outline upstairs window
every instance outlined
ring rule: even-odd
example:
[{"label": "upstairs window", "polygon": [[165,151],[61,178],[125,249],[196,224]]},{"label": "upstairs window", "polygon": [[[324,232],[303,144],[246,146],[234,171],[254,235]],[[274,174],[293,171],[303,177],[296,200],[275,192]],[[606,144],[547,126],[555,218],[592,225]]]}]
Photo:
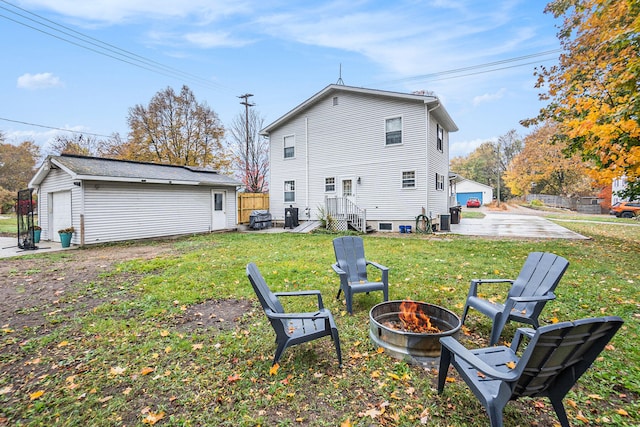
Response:
[{"label": "upstairs window", "polygon": [[289,181],[284,181],[284,202],[295,202],[295,183],[294,179]]},{"label": "upstairs window", "polygon": [[284,139],[284,158],[294,158],[295,156],[295,138],[292,134],[291,136],[285,136]]},{"label": "upstairs window", "polygon": [[327,177],[329,178],[325,178],[325,192],[335,192],[335,177]]},{"label": "upstairs window", "polygon": [[435,186],[436,190],[444,191],[444,185],[445,179],[444,175],[443,175],[436,173],[436,175]]},{"label": "upstairs window", "polygon": [[386,145],[393,145],[402,143],[402,119],[403,118],[399,117],[392,118],[386,119],[385,125],[386,137]]},{"label": "upstairs window", "polygon": [[337,106],[338,104],[338,98],[336,95],[332,100],[333,106]]},{"label": "upstairs window", "polygon": [[443,152],[443,148],[444,132],[443,128],[438,124],[437,125],[437,150],[441,152]]},{"label": "upstairs window", "polygon": [[403,171],[402,174],[402,188],[415,188],[416,186],[415,171]]}]

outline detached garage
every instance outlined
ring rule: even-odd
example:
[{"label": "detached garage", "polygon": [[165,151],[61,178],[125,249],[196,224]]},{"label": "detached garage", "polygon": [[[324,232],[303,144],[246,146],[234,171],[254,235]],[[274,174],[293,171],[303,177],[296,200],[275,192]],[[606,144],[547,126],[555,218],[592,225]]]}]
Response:
[{"label": "detached garage", "polygon": [[208,169],[185,166],[177,166],[70,155],[48,156],[29,184],[38,194],[38,220],[42,230],[41,239],[59,241],[58,230],[74,226],[72,243],[80,245],[205,232],[235,228],[237,224],[236,215],[236,192],[241,183],[230,177]]},{"label": "detached garage", "polygon": [[456,190],[456,200],[458,205],[462,206],[466,206],[466,203],[469,198],[476,198],[480,200],[482,205],[488,204],[493,201],[493,188],[490,186],[458,176],[455,186]]}]

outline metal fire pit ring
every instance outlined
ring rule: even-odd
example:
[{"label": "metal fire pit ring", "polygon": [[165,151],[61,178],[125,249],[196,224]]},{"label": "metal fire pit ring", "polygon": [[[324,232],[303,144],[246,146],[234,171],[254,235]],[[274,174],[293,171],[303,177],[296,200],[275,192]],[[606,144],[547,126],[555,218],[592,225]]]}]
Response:
[{"label": "metal fire pit ring", "polygon": [[449,310],[439,306],[423,302],[414,301],[424,313],[431,318],[431,323],[443,332],[437,333],[415,333],[394,329],[384,325],[385,321],[399,321],[400,305],[404,301],[388,301],[376,305],[370,311],[370,339],[378,346],[384,348],[386,353],[395,358],[406,361],[412,364],[430,366],[434,365],[439,359],[441,348],[439,338],[446,336],[452,336],[457,337],[462,325],[459,317]]}]

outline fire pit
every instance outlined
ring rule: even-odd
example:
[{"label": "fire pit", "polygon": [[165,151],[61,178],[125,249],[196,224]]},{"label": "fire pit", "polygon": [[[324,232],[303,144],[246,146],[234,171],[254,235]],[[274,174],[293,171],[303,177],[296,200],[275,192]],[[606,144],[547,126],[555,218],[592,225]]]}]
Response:
[{"label": "fire pit", "polygon": [[374,343],[383,348],[391,356],[414,364],[425,365],[433,365],[439,359],[441,347],[439,338],[445,336],[457,336],[461,326],[461,322],[458,316],[446,309],[438,306],[422,302],[406,301],[388,301],[375,305],[370,312],[370,337]]}]

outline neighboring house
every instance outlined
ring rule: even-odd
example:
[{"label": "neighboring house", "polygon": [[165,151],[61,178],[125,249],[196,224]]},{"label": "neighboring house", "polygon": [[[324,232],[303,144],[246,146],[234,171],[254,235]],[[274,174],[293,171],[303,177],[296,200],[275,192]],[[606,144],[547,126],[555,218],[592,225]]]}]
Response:
[{"label": "neighboring house", "polygon": [[467,179],[457,175],[454,180],[455,184],[455,199],[458,206],[466,206],[466,203],[469,198],[475,198],[479,199],[482,205],[488,204],[493,201],[493,189],[492,187],[475,181]]},{"label": "neighboring house", "polygon": [[270,208],[275,219],[283,218],[286,207],[298,208],[299,219],[320,219],[328,214],[342,225],[348,224],[362,231],[368,227],[382,231],[398,230],[400,224],[411,225],[422,211],[436,220],[440,214],[449,214],[448,166],[449,162],[449,133],[457,131],[457,127],[437,97],[352,87],[341,85],[329,85],[263,129],[261,134],[269,137],[270,153]]},{"label": "neighboring house", "polygon": [[42,230],[42,240],[60,241],[57,230],[73,226],[75,230],[72,243],[80,245],[232,229],[236,228],[236,192],[241,183],[230,177],[204,168],[127,161],[71,155],[47,157],[28,186],[36,189],[38,197],[38,220]]},{"label": "neighboring house", "polygon": [[627,185],[627,179],[624,175],[621,177],[617,178],[612,181],[612,188],[611,205],[615,205],[613,204],[624,201],[628,201],[629,200],[621,197],[616,193],[626,189]]}]

